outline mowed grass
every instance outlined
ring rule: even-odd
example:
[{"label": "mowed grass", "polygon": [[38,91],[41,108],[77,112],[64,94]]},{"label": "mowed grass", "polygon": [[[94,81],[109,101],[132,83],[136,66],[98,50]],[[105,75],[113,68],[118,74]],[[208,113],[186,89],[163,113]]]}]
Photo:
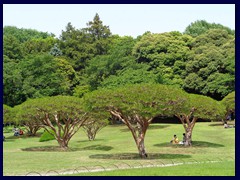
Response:
[{"label": "mowed grass", "polygon": [[225,161],[223,162],[218,162],[190,164],[178,165],[175,166],[161,167],[141,168],[135,169],[113,170],[112,171],[92,172],[73,174],[70,176],[233,176],[235,173],[235,162],[233,161]]},{"label": "mowed grass", "polygon": [[[220,161],[220,163],[205,163],[188,165],[187,164],[169,167],[148,168],[142,172],[146,175],[175,175],[177,171],[180,175],[194,175],[202,173],[198,175],[210,175],[209,169],[212,169],[212,175],[235,175],[234,158],[235,160],[235,129],[224,129],[221,123],[199,123],[195,125],[193,133],[193,147],[187,148],[180,145],[175,146],[168,144],[174,134],[177,134],[180,140],[182,138],[183,128],[181,124],[151,124],[147,132],[145,140],[145,146],[149,155],[149,159],[140,159],[138,156],[138,151],[132,136],[125,125],[116,125],[108,126],[101,130],[97,135],[95,141],[89,141],[84,132],[80,129],[78,133],[72,138],[69,144],[69,151],[66,152],[59,150],[56,140],[44,142],[39,142],[39,137],[20,137],[22,138],[13,137],[13,133],[4,133],[6,140],[3,144],[3,175],[25,175],[32,172],[36,172],[45,175],[49,172],[56,172],[60,174],[66,172],[71,172],[77,169],[84,169],[116,167],[128,166],[131,167],[142,165],[174,164],[181,162],[197,162]],[[116,176],[118,172],[126,171],[132,175],[138,175],[141,169],[132,169],[130,170],[124,170],[112,171]],[[201,167],[201,171],[196,170],[191,171],[187,166],[194,167]],[[161,171],[166,168],[169,168],[169,174],[164,174]],[[110,173],[108,172],[98,172],[101,173]],[[229,167],[228,169],[223,167]]]}]

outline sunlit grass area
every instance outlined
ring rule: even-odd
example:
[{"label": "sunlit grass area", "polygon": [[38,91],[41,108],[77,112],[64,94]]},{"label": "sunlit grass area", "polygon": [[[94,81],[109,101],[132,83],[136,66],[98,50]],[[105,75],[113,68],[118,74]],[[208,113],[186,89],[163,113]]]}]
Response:
[{"label": "sunlit grass area", "polygon": [[[43,142],[39,142],[40,135],[43,131],[39,132],[38,137],[14,137],[12,132],[4,133],[7,139],[3,143],[3,175],[25,175],[32,172],[46,175],[51,172],[58,174],[78,172],[82,169],[103,169],[114,168],[119,170],[110,172],[110,175],[124,175],[124,172],[129,173],[126,175],[138,175],[140,170],[145,175],[177,175],[194,175],[235,175],[235,128],[228,129],[224,129],[221,123],[204,123],[200,122],[195,125],[193,132],[193,146],[187,148],[180,145],[171,145],[169,142],[174,134],[177,134],[180,140],[184,129],[181,124],[151,124],[147,132],[145,140],[145,145],[148,155],[148,159],[141,159],[138,155],[138,151],[130,131],[123,125],[115,125],[107,126],[98,133],[94,141],[89,141],[86,135],[81,129],[71,140],[69,144],[69,150],[65,152],[60,150],[56,140],[47,141]],[[123,170],[122,167],[127,168],[135,167],[140,165],[143,166],[149,165],[154,166],[146,169],[139,169]],[[176,164],[183,163],[178,166],[162,167],[153,167],[161,164]],[[99,172],[95,175],[103,175],[111,171],[105,172]],[[214,163],[206,163],[211,161],[217,161]],[[195,162],[194,164],[186,164],[189,162]],[[169,170],[164,174],[164,169]],[[192,171],[188,168],[192,167]]]}]

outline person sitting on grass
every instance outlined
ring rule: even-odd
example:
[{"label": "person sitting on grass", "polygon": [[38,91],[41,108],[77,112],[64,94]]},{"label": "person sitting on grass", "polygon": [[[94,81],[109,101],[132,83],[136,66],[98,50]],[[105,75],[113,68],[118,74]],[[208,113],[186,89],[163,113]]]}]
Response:
[{"label": "person sitting on grass", "polygon": [[180,144],[184,144],[186,141],[186,136],[184,132],[183,134],[183,140],[178,143]]},{"label": "person sitting on grass", "polygon": [[179,144],[179,141],[176,135],[175,134],[173,138],[170,142],[170,143],[175,144]]},{"label": "person sitting on grass", "polygon": [[231,126],[227,124],[227,121],[225,121],[224,124],[224,128],[235,128],[235,125]]},{"label": "person sitting on grass", "polygon": [[14,134],[14,136],[19,136],[19,129],[14,126],[13,130]]},{"label": "person sitting on grass", "polygon": [[24,133],[22,129],[19,130],[19,135],[23,135]]}]

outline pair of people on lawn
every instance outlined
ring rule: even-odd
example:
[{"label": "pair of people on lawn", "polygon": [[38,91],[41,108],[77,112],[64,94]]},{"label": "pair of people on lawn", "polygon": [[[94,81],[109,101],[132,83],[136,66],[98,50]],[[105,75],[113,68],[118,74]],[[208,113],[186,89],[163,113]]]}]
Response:
[{"label": "pair of people on lawn", "polygon": [[181,141],[180,142],[177,136],[178,135],[174,135],[173,139],[170,141],[170,143],[175,144],[184,144],[186,140],[186,136],[184,132],[183,135],[183,140]]}]

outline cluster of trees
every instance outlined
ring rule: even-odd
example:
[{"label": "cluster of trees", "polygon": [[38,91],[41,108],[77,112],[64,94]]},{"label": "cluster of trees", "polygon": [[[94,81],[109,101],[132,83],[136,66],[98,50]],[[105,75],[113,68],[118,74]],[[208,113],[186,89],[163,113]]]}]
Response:
[{"label": "cluster of trees", "polygon": [[29,99],[23,103],[12,108],[4,104],[4,123],[14,123],[19,125],[23,125],[27,127],[30,135],[35,135],[40,128],[44,128],[48,132],[54,136],[61,148],[68,149],[68,143],[75,133],[83,126],[90,140],[94,139],[98,131],[107,125],[107,121],[114,117],[123,122],[129,129],[135,141],[140,157],[146,158],[147,154],[144,143],[145,136],[149,125],[155,116],[164,116],[171,117],[176,116],[183,125],[186,135],[186,139],[185,146],[192,146],[192,131],[198,118],[207,119],[215,121],[224,119],[228,108],[234,107],[235,102],[231,100],[235,97],[233,93],[221,101],[217,101],[211,98],[201,95],[190,94],[180,89],[170,85],[150,84],[141,84],[137,85],[128,85],[114,89],[103,89],[94,91],[86,94],[81,98],[70,96],[58,96]]},{"label": "cluster of trees", "polygon": [[4,104],[11,106],[18,105],[30,98],[37,98],[46,96],[67,95],[81,97],[86,93],[97,89],[106,88],[110,89],[129,84],[150,83],[175,85],[190,93],[200,94],[209,96],[217,100],[221,100],[228,94],[234,91],[235,87],[235,32],[228,28],[219,24],[209,23],[203,20],[192,23],[186,28],[185,32],[181,33],[176,31],[163,33],[155,33],[147,32],[135,38],[128,36],[120,36],[112,34],[109,27],[103,24],[98,14],[96,14],[93,20],[86,23],[87,27],[79,29],[76,28],[69,22],[58,39],[52,34],[29,29],[21,29],[11,26],[5,26],[3,30],[3,57],[4,61],[3,66],[3,76]]}]

